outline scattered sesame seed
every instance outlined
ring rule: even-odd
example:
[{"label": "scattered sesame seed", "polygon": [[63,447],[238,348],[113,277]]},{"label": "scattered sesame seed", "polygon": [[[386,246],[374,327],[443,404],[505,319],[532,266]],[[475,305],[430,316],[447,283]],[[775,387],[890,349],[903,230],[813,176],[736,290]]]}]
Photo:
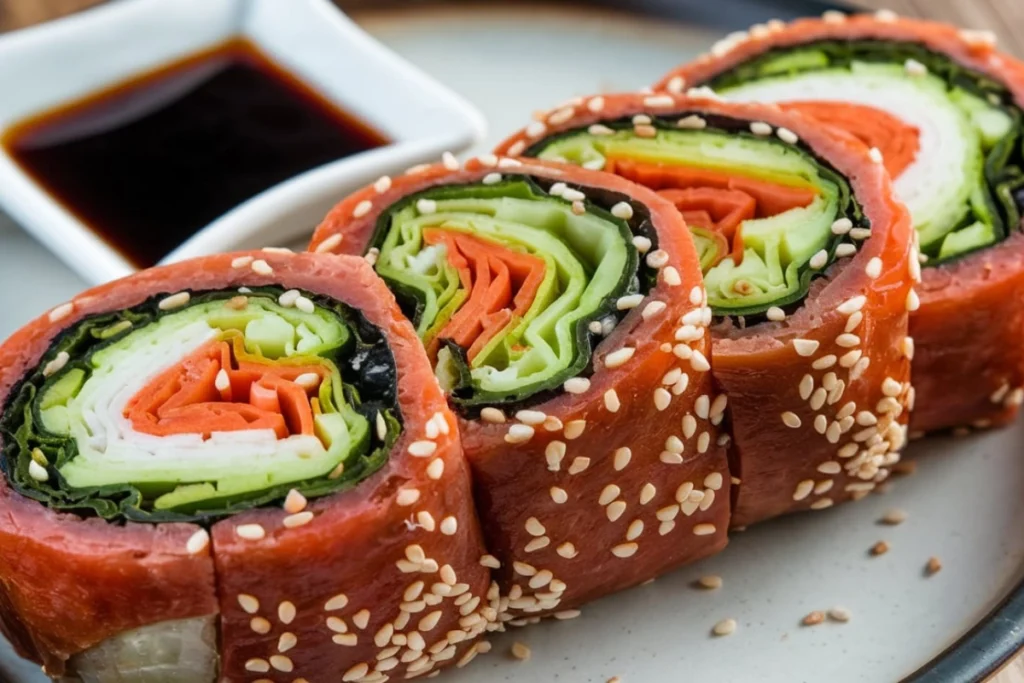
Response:
[{"label": "scattered sesame seed", "polygon": [[297,613],[297,611],[294,604],[289,601],[282,601],[278,607],[278,616],[281,622],[285,624],[290,624],[294,619]]},{"label": "scattered sesame seed", "polygon": [[646,305],[642,311],[642,317],[644,320],[648,320],[661,313],[667,308],[667,304],[662,301],[654,300],[656,301],[651,301]]},{"label": "scattered sesame seed", "polygon": [[251,270],[258,274],[266,276],[273,273],[273,269],[265,259],[256,259],[251,262]]},{"label": "scattered sesame seed", "polygon": [[727,618],[716,623],[712,630],[713,634],[720,637],[730,635],[734,633],[737,627],[737,622],[731,618]]},{"label": "scattered sesame seed", "polygon": [[396,496],[396,503],[400,506],[406,507],[414,504],[420,499],[420,493],[418,489],[413,488],[409,489],[401,489]]},{"label": "scattered sesame seed", "polygon": [[268,633],[272,630],[272,624],[266,619],[258,616],[251,618],[249,626],[252,631],[258,634],[264,635]]},{"label": "scattered sesame seed", "polygon": [[437,212],[437,202],[434,200],[426,198],[422,198],[416,201],[416,209],[421,214],[432,214]]},{"label": "scattered sesame seed", "polygon": [[506,422],[506,416],[501,410],[493,407],[486,407],[481,409],[480,416],[483,421],[494,424],[501,424]]},{"label": "scattered sesame seed", "polygon": [[717,575],[707,575],[700,577],[697,581],[697,585],[702,588],[712,590],[718,589],[723,585],[723,581],[721,577]]},{"label": "scattered sesame seed", "polygon": [[889,549],[889,545],[884,541],[878,541],[871,547],[869,551],[872,556],[879,556],[887,553]]},{"label": "scattered sesame seed", "polygon": [[800,356],[807,357],[811,356],[816,352],[820,345],[819,341],[798,338],[792,341],[795,350]]},{"label": "scattered sesame seed", "polygon": [[773,133],[773,129],[771,125],[765,122],[758,121],[750,123],[750,129],[753,134],[760,136],[768,136]]},{"label": "scattered sesame seed", "polygon": [[491,185],[499,183],[502,179],[502,174],[495,172],[493,172],[486,175],[482,178],[482,183],[485,185]]},{"label": "scattered sesame seed", "polygon": [[443,475],[444,469],[445,468],[444,461],[440,458],[435,458],[430,463],[426,469],[426,473],[429,478],[433,480],[440,480]]},{"label": "scattered sesame seed", "polygon": [[248,671],[259,673],[267,673],[270,669],[270,665],[266,660],[258,658],[253,658],[246,661],[244,667]]},{"label": "scattered sesame seed", "polygon": [[[203,552],[209,545],[209,533],[204,529],[199,529],[191,535],[186,544],[186,551],[190,554],[194,555]],[[35,463],[34,459],[30,466]]]},{"label": "scattered sesame seed", "polygon": [[670,257],[667,251],[660,249],[656,249],[646,255],[645,261],[648,266],[655,269],[660,269],[665,267],[669,263]]},{"label": "scattered sesame seed", "polygon": [[49,322],[56,322],[65,318],[73,312],[74,308],[74,302],[66,302],[54,308],[49,312],[48,316]]},{"label": "scattered sesame seed", "polygon": [[812,626],[820,624],[825,620],[825,616],[823,612],[819,611],[812,611],[803,618],[801,622],[803,626]]},{"label": "scattered sesame seed", "polygon": [[28,467],[28,471],[31,478],[36,481],[44,482],[49,479],[49,474],[47,469],[34,459],[29,461]]},{"label": "scattered sesame seed", "polygon": [[925,576],[931,576],[939,572],[942,568],[942,564],[939,558],[933,556],[929,558],[925,566]]},{"label": "scattered sesame seed", "polygon": [[348,603],[348,597],[344,594],[337,594],[331,598],[325,603],[324,608],[325,611],[337,611],[343,609]]},{"label": "scattered sesame seed", "polygon": [[831,620],[842,623],[848,622],[851,618],[851,613],[848,609],[838,606],[829,610],[828,616]]},{"label": "scattered sesame seed", "polygon": [[454,516],[447,516],[442,521],[440,525],[440,530],[442,534],[450,536],[454,535],[457,531],[458,527],[458,522]]},{"label": "scattered sesame seed", "polygon": [[429,457],[436,451],[437,447],[436,442],[427,440],[420,440],[412,442],[408,447],[406,452],[415,457]]},{"label": "scattered sesame seed", "polygon": [[532,439],[535,433],[534,427],[524,424],[511,424],[504,438],[506,443],[514,444],[525,443]]},{"label": "scattered sesame seed", "polygon": [[794,501],[801,501],[807,498],[814,488],[814,480],[801,480],[797,485],[792,496]]},{"label": "scattered sesame seed", "polygon": [[869,156],[872,162],[879,164],[883,163],[884,160],[882,152],[876,147],[872,147],[869,151]]},{"label": "scattered sesame seed", "polygon": [[361,200],[354,208],[352,214],[354,218],[361,218],[367,215],[372,210],[372,202],[369,200]]},{"label": "scattered sesame seed", "polygon": [[706,523],[702,523],[694,526],[693,530],[693,534],[698,536],[713,535],[716,531],[716,527],[714,524]]},{"label": "scattered sesame seed", "polygon": [[353,623],[361,630],[366,628],[368,624],[370,616],[370,611],[367,609],[363,609],[356,613],[352,618]]},{"label": "scattered sesame seed", "polygon": [[240,268],[248,266],[253,260],[253,256],[240,256],[232,259],[231,266],[234,268]]},{"label": "scattered sesame seed", "polygon": [[779,127],[776,132],[776,135],[784,142],[791,145],[796,145],[799,141],[799,137],[792,131],[784,127]]},{"label": "scattered sesame seed", "polygon": [[809,260],[809,264],[812,269],[819,270],[825,267],[828,261],[828,253],[823,249],[815,253]]},{"label": "scattered sesame seed", "polygon": [[236,534],[241,538],[248,540],[258,540],[263,539],[266,535],[265,529],[259,524],[244,524],[235,527]]},{"label": "scattered sesame seed", "polygon": [[183,306],[189,302],[190,298],[190,293],[186,291],[182,291],[164,298],[159,301],[158,306],[160,310],[171,310]]},{"label": "scattered sesame seed", "polygon": [[605,408],[610,412],[615,413],[620,409],[621,404],[616,391],[613,389],[609,389],[604,393],[603,397]]},{"label": "scattered sesame seed", "polygon": [[609,369],[614,369],[620,367],[630,360],[635,353],[635,348],[631,347],[623,347],[605,355],[604,366]]},{"label": "scattered sesame seed", "polygon": [[653,95],[644,98],[643,102],[645,107],[671,107],[675,105],[675,99],[668,95]]},{"label": "scattered sesame seed", "polygon": [[522,661],[528,661],[531,656],[531,652],[530,648],[521,642],[517,641],[511,646],[510,653],[516,659]]},{"label": "scattered sesame seed", "polygon": [[616,305],[617,310],[629,310],[635,308],[644,300],[644,294],[632,294],[617,298]]},{"label": "scattered sesame seed", "polygon": [[705,119],[697,115],[689,115],[678,120],[676,125],[681,129],[700,130],[706,128],[707,124]]},{"label": "scattered sesame seed", "polygon": [[790,411],[784,411],[781,416],[783,423],[788,427],[796,429],[802,425],[801,419],[794,413]]},{"label": "scattered sesame seed", "polygon": [[254,614],[259,611],[260,604],[257,598],[251,595],[245,594],[238,594],[237,600],[241,608],[248,614]]},{"label": "scattered sesame seed", "polygon": [[628,542],[614,546],[611,550],[612,554],[619,558],[625,559],[634,556],[638,549],[638,544],[634,542]]},{"label": "scattered sesame seed", "polygon": [[648,481],[641,489],[639,500],[642,506],[648,504],[656,496],[656,487]]},{"label": "scattered sesame seed", "polygon": [[670,286],[677,286],[681,285],[682,281],[681,277],[677,269],[673,266],[667,266],[661,270],[663,281]]},{"label": "scattered sesame seed", "polygon": [[500,562],[494,555],[486,554],[480,557],[479,564],[482,566],[493,569],[498,569],[502,566]]},{"label": "scattered sesame seed", "polygon": [[772,306],[767,310],[766,316],[769,320],[778,322],[786,319],[786,315],[784,311],[780,308],[776,306]]}]

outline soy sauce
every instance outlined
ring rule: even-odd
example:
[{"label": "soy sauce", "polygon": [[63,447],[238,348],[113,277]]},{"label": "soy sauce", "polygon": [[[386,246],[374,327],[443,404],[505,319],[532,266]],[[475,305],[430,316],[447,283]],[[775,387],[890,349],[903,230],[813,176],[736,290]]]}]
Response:
[{"label": "soy sauce", "polygon": [[387,144],[385,137],[327,100],[245,40],[233,40],[208,51],[191,56],[13,126],[0,141],[20,166],[68,209],[138,268],[153,265],[214,219],[267,188],[319,165]]}]

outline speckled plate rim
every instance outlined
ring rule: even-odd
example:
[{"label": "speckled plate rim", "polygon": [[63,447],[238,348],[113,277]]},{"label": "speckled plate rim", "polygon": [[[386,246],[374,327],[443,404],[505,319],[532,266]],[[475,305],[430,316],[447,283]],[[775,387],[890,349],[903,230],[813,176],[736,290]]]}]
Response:
[{"label": "speckled plate rim", "polygon": [[[1024,648],[1024,581],[1020,581],[1000,604],[979,621],[966,633],[941,653],[904,679],[902,683],[972,683],[985,680],[995,674]],[[593,4],[613,7],[635,13],[682,20],[694,20],[694,6],[678,0],[588,0]],[[817,0],[762,0],[760,4],[769,10],[792,16],[796,14],[814,15],[830,9],[852,12],[859,11],[848,3]],[[365,0],[339,0],[342,7],[365,5]],[[373,0],[375,8],[386,3],[379,0]],[[554,0],[554,5],[574,0]]]}]

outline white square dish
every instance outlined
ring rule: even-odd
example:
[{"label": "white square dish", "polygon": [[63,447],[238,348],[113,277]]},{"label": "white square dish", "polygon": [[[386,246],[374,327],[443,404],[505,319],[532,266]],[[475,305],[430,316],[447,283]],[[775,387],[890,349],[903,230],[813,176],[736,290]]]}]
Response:
[{"label": "white square dish", "polygon": [[[0,37],[0,125],[0,134],[16,123],[237,37],[244,38],[330,101],[386,136],[390,144],[325,164],[276,185],[237,206],[197,232],[162,260],[168,262],[206,253],[285,242],[308,234],[330,207],[347,192],[381,175],[438,157],[445,150],[458,151],[479,140],[484,133],[483,119],[472,106],[372,39],[327,0],[122,0],[44,25]],[[86,280],[98,283],[130,273],[137,268],[24,171],[8,153],[0,148],[0,205]]]}]

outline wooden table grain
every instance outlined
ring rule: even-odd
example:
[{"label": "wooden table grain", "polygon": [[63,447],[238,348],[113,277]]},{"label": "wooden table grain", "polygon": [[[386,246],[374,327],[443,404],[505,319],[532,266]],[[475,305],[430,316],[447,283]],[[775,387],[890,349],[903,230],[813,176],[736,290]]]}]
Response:
[{"label": "wooden table grain", "polygon": [[[946,20],[965,27],[992,30],[998,35],[1000,48],[1024,58],[1024,31],[1019,30],[1024,24],[1024,0],[856,0],[848,3],[870,9],[890,9],[900,14]],[[15,29],[64,15],[100,3],[105,0],[0,0],[0,31]],[[1003,670],[990,679],[988,683],[1024,683],[1024,654],[1009,662]]]}]

